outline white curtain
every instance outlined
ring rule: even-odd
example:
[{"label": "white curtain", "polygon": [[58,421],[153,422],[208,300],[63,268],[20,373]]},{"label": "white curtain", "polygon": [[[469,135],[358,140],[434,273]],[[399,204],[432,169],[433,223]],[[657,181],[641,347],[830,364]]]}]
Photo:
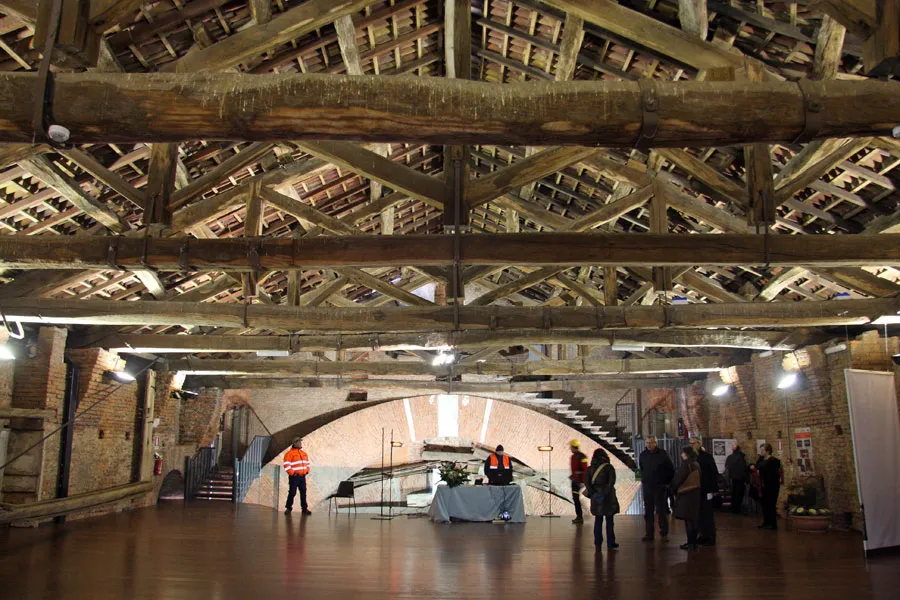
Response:
[{"label": "white curtain", "polygon": [[893,373],[846,369],[845,372],[860,501],[863,508],[866,532],[865,551],[900,546],[900,418]]}]

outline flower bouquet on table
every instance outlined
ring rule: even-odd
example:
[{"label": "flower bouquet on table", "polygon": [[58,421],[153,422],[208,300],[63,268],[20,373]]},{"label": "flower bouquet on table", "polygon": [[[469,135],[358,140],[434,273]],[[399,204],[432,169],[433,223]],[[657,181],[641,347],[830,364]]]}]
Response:
[{"label": "flower bouquet on table", "polygon": [[448,461],[443,461],[439,469],[441,480],[446,482],[449,487],[453,488],[461,485],[467,482],[469,475],[468,471],[465,465],[460,464]]}]

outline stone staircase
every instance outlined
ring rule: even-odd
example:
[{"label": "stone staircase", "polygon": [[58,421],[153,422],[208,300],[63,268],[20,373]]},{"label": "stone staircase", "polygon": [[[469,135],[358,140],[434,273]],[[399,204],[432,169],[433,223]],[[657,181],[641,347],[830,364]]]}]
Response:
[{"label": "stone staircase", "polygon": [[530,398],[529,403],[539,406],[544,409],[556,413],[559,419],[584,434],[632,469],[636,469],[635,457],[632,451],[630,435],[610,417],[597,410],[588,402],[578,396],[574,392],[560,391],[553,391],[550,398]]},{"label": "stone staircase", "polygon": [[194,495],[194,499],[224,501],[233,502],[233,484],[234,472],[233,467],[224,467],[220,466],[213,470]]}]

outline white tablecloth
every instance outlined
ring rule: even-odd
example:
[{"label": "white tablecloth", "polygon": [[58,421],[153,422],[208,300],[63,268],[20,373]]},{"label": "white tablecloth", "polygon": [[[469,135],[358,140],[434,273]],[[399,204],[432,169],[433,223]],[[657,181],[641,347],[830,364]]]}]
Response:
[{"label": "white tablecloth", "polygon": [[509,513],[511,523],[525,523],[525,513],[522,489],[518,485],[500,486],[460,486],[453,488],[443,485],[437,488],[429,513],[432,520],[436,522],[448,522],[452,519],[465,521],[488,522],[493,520],[504,511]]}]

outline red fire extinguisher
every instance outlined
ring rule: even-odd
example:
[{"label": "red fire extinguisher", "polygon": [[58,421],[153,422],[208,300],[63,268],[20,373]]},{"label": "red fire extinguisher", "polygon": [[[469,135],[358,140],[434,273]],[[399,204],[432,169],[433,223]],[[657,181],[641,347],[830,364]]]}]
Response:
[{"label": "red fire extinguisher", "polygon": [[163,462],[162,457],[156,453],[154,463],[154,476],[161,476],[163,471]]}]

